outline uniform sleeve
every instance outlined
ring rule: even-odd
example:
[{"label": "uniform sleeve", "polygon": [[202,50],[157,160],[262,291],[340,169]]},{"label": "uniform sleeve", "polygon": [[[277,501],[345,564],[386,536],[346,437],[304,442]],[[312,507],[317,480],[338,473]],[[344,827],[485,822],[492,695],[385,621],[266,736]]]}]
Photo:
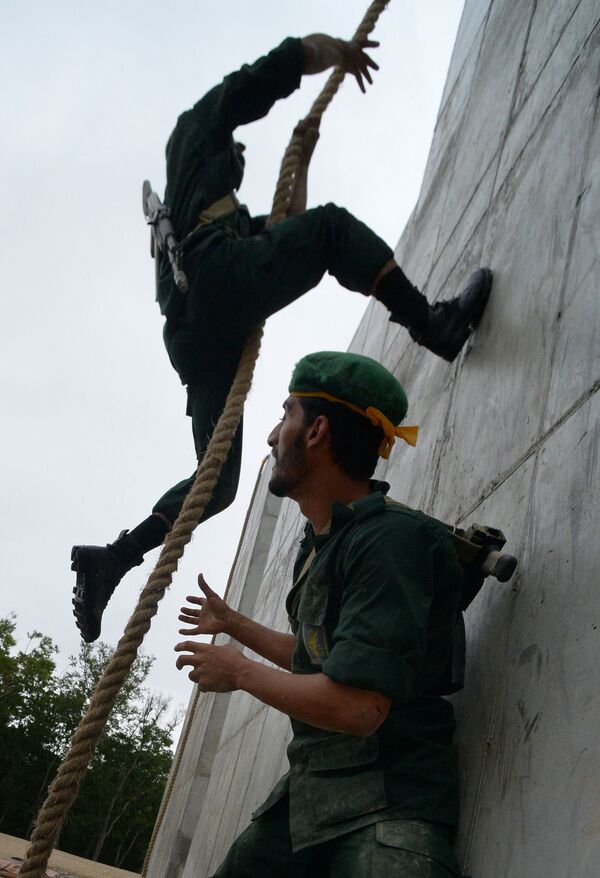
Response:
[{"label": "uniform sleeve", "polygon": [[349,544],[343,560],[344,589],[338,623],[335,628],[331,650],[322,667],[323,672],[336,682],[383,693],[399,704],[423,694],[423,683],[427,680],[424,665],[427,642],[428,621],[433,598],[435,571],[441,549],[434,532],[424,523],[402,513],[372,519],[368,527],[363,527]]},{"label": "uniform sleeve", "polygon": [[237,127],[257,120],[266,115],[276,100],[286,97],[299,86],[303,68],[303,52],[301,40],[297,38],[288,38],[269,54],[227,76],[222,83],[211,90],[192,108],[190,122],[196,124],[210,125],[217,133],[230,134]]}]

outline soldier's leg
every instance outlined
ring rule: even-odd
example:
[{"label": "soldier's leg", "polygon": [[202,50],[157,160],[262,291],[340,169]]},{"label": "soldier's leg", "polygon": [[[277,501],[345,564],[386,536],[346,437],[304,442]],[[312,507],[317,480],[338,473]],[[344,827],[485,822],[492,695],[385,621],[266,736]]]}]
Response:
[{"label": "soldier's leg", "polygon": [[251,326],[261,321],[317,285],[326,270],[346,288],[366,295],[372,294],[389,309],[391,319],[409,328],[414,339],[448,360],[455,358],[485,307],[491,284],[491,272],[482,269],[472,276],[462,295],[451,301],[429,306],[426,299],[410,282],[393,259],[393,252],[374,232],[344,209],[328,204],[282,221],[259,235],[229,243],[230,257],[226,260],[223,281],[226,292],[222,305],[231,308],[230,320]]},{"label": "soldier's leg", "polygon": [[392,820],[372,825],[340,837],[329,844],[329,878],[428,878],[456,878],[459,873],[448,835],[443,828],[420,821]]},{"label": "soldier's leg", "polygon": [[[200,464],[203,458],[214,428],[221,413],[228,388],[215,404],[211,400],[215,387],[211,385],[188,388],[189,412],[192,419],[192,427],[197,458]],[[227,508],[235,499],[240,475],[243,429],[243,418],[234,437],[230,451],[222,469],[220,477],[209,502],[200,521],[205,521]],[[176,519],[185,499],[195,480],[196,471],[190,477],[176,484],[159,499],[153,509],[153,513],[160,513],[173,523]]]},{"label": "soldier's leg", "polygon": [[327,872],[324,864],[319,864],[318,855],[314,849],[306,849],[295,854],[292,852],[289,829],[288,799],[285,797],[249,825],[233,843],[225,859],[211,878],[284,878],[326,878]]},{"label": "soldier's leg", "polygon": [[[162,543],[167,532],[176,519],[195,478],[195,472],[192,476],[180,482],[167,491],[154,506],[151,515],[130,532],[124,531],[116,541],[106,546],[74,546],[72,552],[72,567],[77,573],[73,602],[75,620],[84,640],[91,643],[100,636],[102,615],[115,588],[131,568],[142,563],[145,554]],[[191,417],[197,460],[202,460],[215,425],[221,413],[237,367],[239,349],[234,343],[226,347],[224,342],[223,353],[218,357],[214,355],[204,363],[204,382],[188,386],[188,413]],[[229,506],[235,498],[239,479],[242,447],[242,424],[240,423],[217,485],[201,519],[206,520]]]},{"label": "soldier's leg", "polygon": [[[372,291],[377,277],[384,266],[393,259],[393,251],[374,232],[344,209],[331,203],[289,218],[252,237],[230,242],[230,255],[226,261],[224,278],[227,304],[231,307],[233,319],[255,325],[316,286],[326,272],[330,272],[345,288],[367,295]],[[406,279],[404,294],[417,307],[427,302]]]},{"label": "soldier's leg", "polygon": [[130,531],[124,530],[114,542],[105,546],[85,545],[74,545],[71,552],[71,569],[76,572],[76,584],[73,590],[74,596],[72,600],[74,616],[82,637],[87,642],[93,642],[100,636],[102,615],[117,585],[130,569],[142,563],[144,554],[162,543],[172,523],[164,516],[154,512]]}]

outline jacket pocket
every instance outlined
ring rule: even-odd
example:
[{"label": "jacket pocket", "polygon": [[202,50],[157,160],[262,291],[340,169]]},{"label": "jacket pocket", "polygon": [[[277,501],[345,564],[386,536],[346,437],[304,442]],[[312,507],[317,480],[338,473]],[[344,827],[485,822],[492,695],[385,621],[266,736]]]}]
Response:
[{"label": "jacket pocket", "polygon": [[298,621],[313,626],[319,626],[323,624],[327,608],[328,596],[326,591],[318,590],[309,590],[303,589],[300,598],[296,615]]},{"label": "jacket pocket", "polygon": [[339,735],[319,743],[308,755],[307,792],[313,811],[317,828],[325,827],[379,810],[387,806],[383,772],[376,764],[379,754],[379,745],[376,736],[362,737]]},{"label": "jacket pocket", "polygon": [[297,611],[297,619],[299,624],[300,634],[309,662],[312,667],[320,668],[330,652],[330,646],[327,632],[323,623],[326,615],[328,595],[325,591],[314,590],[316,591],[303,591]]},{"label": "jacket pocket", "polygon": [[415,870],[415,874],[431,875],[431,871],[427,867],[427,862],[431,868],[431,861],[445,868],[444,874],[455,876],[459,875],[456,859],[447,832],[443,827],[422,821],[399,819],[394,819],[376,823],[376,837],[378,842],[386,846],[393,847],[416,855],[419,863],[423,867],[421,871]]}]

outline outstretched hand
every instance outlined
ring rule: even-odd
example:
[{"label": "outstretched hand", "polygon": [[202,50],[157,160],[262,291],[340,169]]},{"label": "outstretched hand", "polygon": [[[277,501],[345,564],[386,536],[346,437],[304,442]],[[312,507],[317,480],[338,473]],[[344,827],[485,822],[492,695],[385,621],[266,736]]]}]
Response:
[{"label": "outstretched hand", "polygon": [[333,66],[338,66],[345,72],[354,76],[362,92],[366,92],[365,81],[372,85],[371,70],[379,70],[378,66],[365,50],[371,48],[376,48],[380,43],[366,38],[348,41],[323,34],[313,34],[302,39],[302,43],[304,54],[304,62],[303,73],[308,74],[319,73]]},{"label": "outstretched hand", "polygon": [[209,587],[201,573],[198,577],[199,588],[204,593],[204,597],[189,594],[185,599],[194,606],[185,606],[180,609],[179,620],[193,627],[179,629],[179,633],[186,636],[202,634],[217,634],[226,631],[227,622],[231,614],[231,610],[224,600]]},{"label": "outstretched hand", "polygon": [[379,70],[378,66],[364,49],[369,48],[374,48],[379,46],[379,42],[366,39],[347,41],[339,40],[342,56],[342,60],[339,64],[345,72],[354,76],[362,92],[366,93],[364,78],[370,85],[373,82],[370,69]]},{"label": "outstretched hand", "polygon": [[176,667],[180,670],[186,667],[192,668],[188,674],[189,679],[197,684],[202,691],[223,692],[229,692],[240,688],[240,675],[249,662],[239,651],[230,645],[217,645],[201,643],[194,641],[184,641],[177,644],[174,648],[176,652],[181,653],[176,660]]}]

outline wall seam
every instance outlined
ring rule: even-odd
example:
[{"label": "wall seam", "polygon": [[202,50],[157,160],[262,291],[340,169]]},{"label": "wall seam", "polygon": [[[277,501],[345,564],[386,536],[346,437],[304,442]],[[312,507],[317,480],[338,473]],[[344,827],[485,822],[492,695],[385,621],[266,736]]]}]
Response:
[{"label": "wall seam", "polygon": [[[438,121],[447,105],[453,96],[467,64],[470,54],[472,48],[476,43],[479,38],[482,28],[485,28],[489,14],[489,7],[486,15],[474,35],[472,43],[465,56],[463,63],[456,73],[454,83],[450,91],[440,103],[438,115]],[[465,19],[466,3],[464,3],[460,21],[455,40],[455,44]],[[437,132],[437,120],[434,130],[434,138]],[[447,74],[444,92],[448,80]]]},{"label": "wall seam", "polygon": [[[487,174],[496,160],[497,168],[492,188],[489,207],[504,187],[512,171],[518,164],[529,145],[554,108],[564,87],[578,63],[582,53],[600,25],[600,19],[594,26],[580,46],[580,50],[546,106],[537,123],[532,129],[516,156],[513,164],[502,183],[498,192],[494,191],[497,183],[498,171],[503,150],[507,137],[503,138],[501,145],[491,158],[474,189],[473,195],[469,199],[449,234],[446,241],[432,262],[431,267],[426,279],[424,286],[428,283],[433,272],[445,254],[453,236],[463,219]],[[460,261],[461,254],[459,254],[447,272],[441,286],[445,283]],[[541,71],[521,105],[519,112],[523,110],[541,75]],[[551,56],[558,46],[568,24],[563,29],[552,51]],[[487,216],[488,210],[484,211],[475,231],[479,229],[481,223]],[[507,136],[512,127],[512,104],[511,115],[506,131]],[[472,239],[472,235],[467,245]]]},{"label": "wall seam", "polygon": [[[578,11],[581,4],[582,0],[578,1],[571,14],[560,31],[553,45],[530,88],[523,96],[521,107],[525,105],[549,63],[555,51],[572,21]],[[588,36],[580,48],[583,48],[589,37]],[[558,92],[562,86],[563,82],[557,91]],[[552,99],[551,104],[554,100],[555,94]],[[567,76],[570,74],[571,67]]]},{"label": "wall seam", "polygon": [[600,379],[598,379],[564,412],[540,438],[533,443],[521,457],[490,484],[479,497],[477,501],[464,512],[460,512],[457,520],[458,524],[470,517],[486,500],[535,454],[539,451],[551,436],[556,432],[593,396],[600,390]]},{"label": "wall seam", "polygon": [[[475,188],[473,195],[468,201],[460,215],[439,251],[441,230],[443,226],[440,219],[433,251],[434,255],[428,272],[422,286],[426,289],[436,267],[450,240],[473,200],[489,168],[489,163]],[[475,61],[476,70],[483,48],[490,15],[495,0],[491,0],[485,18],[475,36],[473,43],[474,46],[481,31],[481,37]],[[469,88],[469,93],[465,103],[465,113],[467,113],[471,101],[473,82],[472,79]],[[442,209],[441,216],[443,218],[451,186],[447,186],[445,191],[444,202]],[[455,87],[458,83],[466,66],[469,56],[468,54],[457,77]],[[457,157],[455,153],[452,159],[452,175],[456,164]],[[444,280],[440,285],[440,289],[442,289],[451,272],[449,272]],[[421,192],[417,204],[417,209],[421,201]],[[460,259],[460,255],[454,264],[452,271]],[[440,107],[440,117],[444,107]],[[490,164],[494,161],[492,157]]]}]

